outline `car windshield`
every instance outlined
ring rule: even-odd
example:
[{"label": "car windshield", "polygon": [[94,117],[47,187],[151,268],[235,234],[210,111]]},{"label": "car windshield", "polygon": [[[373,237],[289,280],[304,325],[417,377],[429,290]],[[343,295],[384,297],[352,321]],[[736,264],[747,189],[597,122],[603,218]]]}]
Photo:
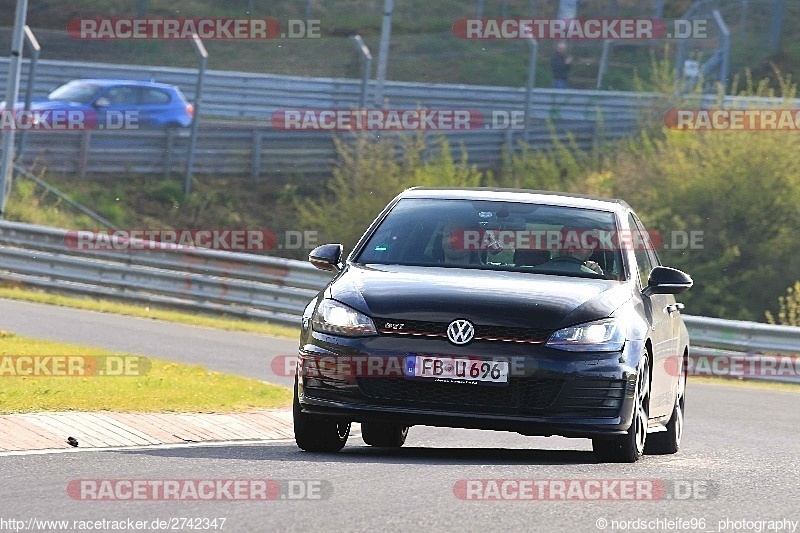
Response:
[{"label": "car windshield", "polygon": [[474,200],[404,199],[398,202],[369,238],[356,260],[359,264],[389,264],[517,271],[523,272],[622,280],[624,276],[615,216],[612,212],[541,204]]},{"label": "car windshield", "polygon": [[58,88],[49,94],[48,100],[53,101],[75,102],[83,104],[88,104],[93,100],[101,88],[99,85],[83,82],[70,82]]}]

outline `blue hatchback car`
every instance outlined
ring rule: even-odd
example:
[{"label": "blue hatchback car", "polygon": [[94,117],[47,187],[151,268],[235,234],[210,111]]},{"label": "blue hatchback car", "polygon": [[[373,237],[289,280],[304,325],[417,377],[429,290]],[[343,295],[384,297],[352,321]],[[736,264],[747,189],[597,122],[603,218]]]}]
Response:
[{"label": "blue hatchback car", "polygon": [[[121,120],[131,129],[146,128],[183,128],[191,125],[194,114],[194,108],[186,99],[178,87],[160,83],[132,80],[104,79],[81,79],[71,81],[57,88],[44,99],[32,102],[31,111],[46,116],[46,112],[78,112],[90,117],[102,129],[122,129]],[[18,103],[15,109],[22,109],[22,104]]]}]

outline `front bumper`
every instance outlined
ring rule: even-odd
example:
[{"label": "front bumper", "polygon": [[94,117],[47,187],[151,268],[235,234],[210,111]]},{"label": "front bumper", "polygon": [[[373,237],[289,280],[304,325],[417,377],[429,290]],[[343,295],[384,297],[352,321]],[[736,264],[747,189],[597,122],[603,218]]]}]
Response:
[{"label": "front bumper", "polygon": [[508,431],[534,436],[547,436],[556,435],[579,438],[624,434],[630,425],[630,419],[624,424],[619,416],[613,419],[569,419],[555,420],[544,417],[498,415],[485,413],[475,414],[435,411],[397,407],[389,407],[338,402],[311,397],[306,395],[301,404],[303,412],[315,414],[357,422],[389,422],[406,426],[421,425],[456,428]]},{"label": "front bumper", "polygon": [[[413,354],[466,357],[488,359],[496,358],[499,347],[494,343],[475,343],[468,347],[455,348],[445,341],[425,339],[400,341],[385,337],[348,339],[314,333],[305,339],[311,341],[300,347],[298,397],[303,412],[358,422],[389,422],[408,426],[417,425],[511,431],[528,435],[586,437],[622,434],[629,429],[633,411],[637,358],[630,358],[631,354],[641,353],[639,348],[628,343],[622,352],[577,355],[536,345],[502,345],[503,357],[513,358],[515,371],[506,385],[443,383],[428,379],[410,379],[403,376],[365,375],[339,372],[329,364],[322,373],[316,363],[323,359],[363,357],[391,359]],[[310,367],[315,369],[314,373],[305,372]]]}]

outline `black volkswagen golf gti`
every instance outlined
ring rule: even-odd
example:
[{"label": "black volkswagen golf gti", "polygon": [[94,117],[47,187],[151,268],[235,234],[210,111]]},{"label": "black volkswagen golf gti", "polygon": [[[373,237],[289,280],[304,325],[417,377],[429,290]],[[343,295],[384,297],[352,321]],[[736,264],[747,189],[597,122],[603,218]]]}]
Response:
[{"label": "black volkswagen golf gti", "polygon": [[400,447],[413,424],[513,431],[528,435],[592,438],[594,454],[601,461],[634,462],[644,453],[674,454],[681,444],[689,338],[674,296],[691,288],[690,276],[660,264],[653,243],[658,242],[624,201],[527,190],[412,188],[399,195],[380,214],[345,260],[341,244],[321,245],[308,256],[313,265],[336,273],[332,281],[307,307],[303,316],[294,404],[294,426],[297,445],[306,451],[335,452],[345,445],[352,422],[361,422],[363,441],[372,446]]}]

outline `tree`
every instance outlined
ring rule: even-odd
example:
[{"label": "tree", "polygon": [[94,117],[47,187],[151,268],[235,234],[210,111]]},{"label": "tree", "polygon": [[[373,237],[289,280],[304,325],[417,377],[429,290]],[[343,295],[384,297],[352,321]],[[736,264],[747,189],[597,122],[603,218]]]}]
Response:
[{"label": "tree", "polygon": [[407,188],[415,186],[434,186],[472,187],[484,185],[489,178],[468,163],[466,153],[462,153],[458,161],[453,160],[449,144],[443,137],[438,139],[436,149],[431,157],[425,157],[425,139],[423,134],[408,136],[383,135],[377,139],[368,134],[358,134],[351,145],[340,138],[335,141],[340,161],[321,196],[300,200],[297,205],[299,221],[302,226],[319,232],[320,242],[341,242],[350,250],[369,225],[391,199]]}]

